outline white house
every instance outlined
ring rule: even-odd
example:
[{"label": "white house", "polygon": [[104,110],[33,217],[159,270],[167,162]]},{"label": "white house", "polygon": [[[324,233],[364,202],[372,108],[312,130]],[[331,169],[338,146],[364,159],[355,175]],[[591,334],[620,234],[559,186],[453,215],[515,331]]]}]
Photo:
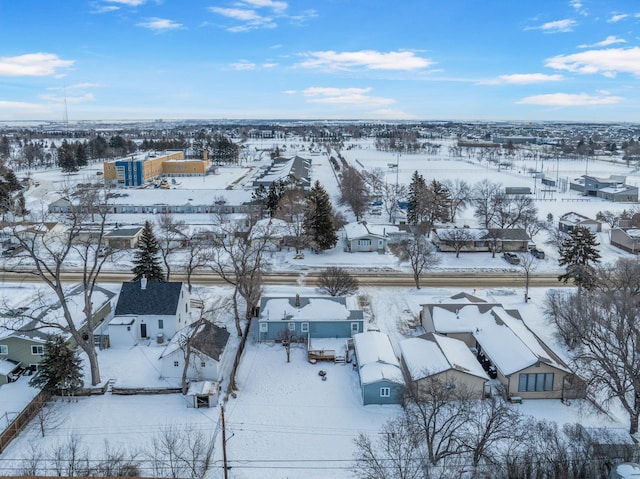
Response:
[{"label": "white house", "polygon": [[144,278],[140,281],[123,283],[113,318],[110,322],[108,330],[109,342],[112,347],[131,347],[141,340],[151,338],[160,341],[172,338],[176,332],[192,323],[190,305],[190,294],[186,286],[181,282],[166,282],[148,281]]},{"label": "white house", "polygon": [[202,324],[192,325],[180,330],[171,340],[160,357],[162,376],[166,378],[181,378],[185,363],[187,341],[191,351],[186,378],[191,381],[209,381],[220,382],[223,378],[225,372],[233,359],[226,347],[230,334],[226,329],[206,321]]}]

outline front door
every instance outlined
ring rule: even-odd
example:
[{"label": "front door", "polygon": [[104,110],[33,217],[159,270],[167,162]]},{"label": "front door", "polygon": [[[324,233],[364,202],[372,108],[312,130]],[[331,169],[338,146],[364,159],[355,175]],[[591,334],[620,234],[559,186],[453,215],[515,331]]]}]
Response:
[{"label": "front door", "polygon": [[141,323],[140,326],[140,332],[141,338],[146,338],[147,336],[147,327],[145,323]]}]

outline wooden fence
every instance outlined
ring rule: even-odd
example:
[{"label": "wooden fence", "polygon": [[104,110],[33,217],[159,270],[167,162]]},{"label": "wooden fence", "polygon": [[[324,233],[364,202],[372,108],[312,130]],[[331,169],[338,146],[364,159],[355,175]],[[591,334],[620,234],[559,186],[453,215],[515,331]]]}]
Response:
[{"label": "wooden fence", "polygon": [[0,433],[0,454],[10,443],[26,426],[38,413],[50,399],[49,394],[42,391],[37,395],[36,395],[28,405],[19,413],[2,433]]}]

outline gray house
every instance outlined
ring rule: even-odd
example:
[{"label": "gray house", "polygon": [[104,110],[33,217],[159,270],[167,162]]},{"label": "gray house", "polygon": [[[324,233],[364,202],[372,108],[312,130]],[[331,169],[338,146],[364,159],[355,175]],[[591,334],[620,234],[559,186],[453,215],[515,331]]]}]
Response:
[{"label": "gray house", "polygon": [[259,340],[273,341],[282,339],[283,335],[293,336],[296,340],[305,340],[309,338],[348,338],[363,331],[364,323],[363,311],[347,304],[348,300],[356,300],[352,298],[325,296],[304,296],[296,295],[295,297],[263,296],[260,301],[258,320],[259,334]]},{"label": "gray house", "polygon": [[404,396],[405,384],[403,373],[388,336],[378,331],[368,331],[354,335],[353,339],[360,381],[362,400],[364,405],[373,404],[401,404]]},{"label": "gray house", "polygon": [[[503,229],[491,228],[487,229],[479,228],[465,228],[462,230],[466,232],[464,244],[461,249],[462,252],[490,252],[493,248],[497,252],[526,252],[530,238],[524,229],[519,228]],[[438,228],[433,230],[432,241],[438,250],[442,252],[456,252],[456,243],[461,240],[452,233],[461,229],[449,228]]]},{"label": "gray house", "polygon": [[398,226],[371,224],[365,221],[360,221],[347,224],[343,228],[343,236],[346,244],[345,251],[352,252],[385,252],[389,238],[389,234],[398,233],[399,231]]}]

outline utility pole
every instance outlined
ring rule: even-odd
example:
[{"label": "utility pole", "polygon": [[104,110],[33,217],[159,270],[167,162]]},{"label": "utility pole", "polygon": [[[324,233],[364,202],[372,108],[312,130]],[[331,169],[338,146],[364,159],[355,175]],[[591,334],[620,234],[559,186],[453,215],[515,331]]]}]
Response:
[{"label": "utility pole", "polygon": [[223,464],[224,479],[228,479],[228,472],[226,448],[226,430],[225,425],[224,406],[225,405],[221,404],[221,416],[222,438]]}]

